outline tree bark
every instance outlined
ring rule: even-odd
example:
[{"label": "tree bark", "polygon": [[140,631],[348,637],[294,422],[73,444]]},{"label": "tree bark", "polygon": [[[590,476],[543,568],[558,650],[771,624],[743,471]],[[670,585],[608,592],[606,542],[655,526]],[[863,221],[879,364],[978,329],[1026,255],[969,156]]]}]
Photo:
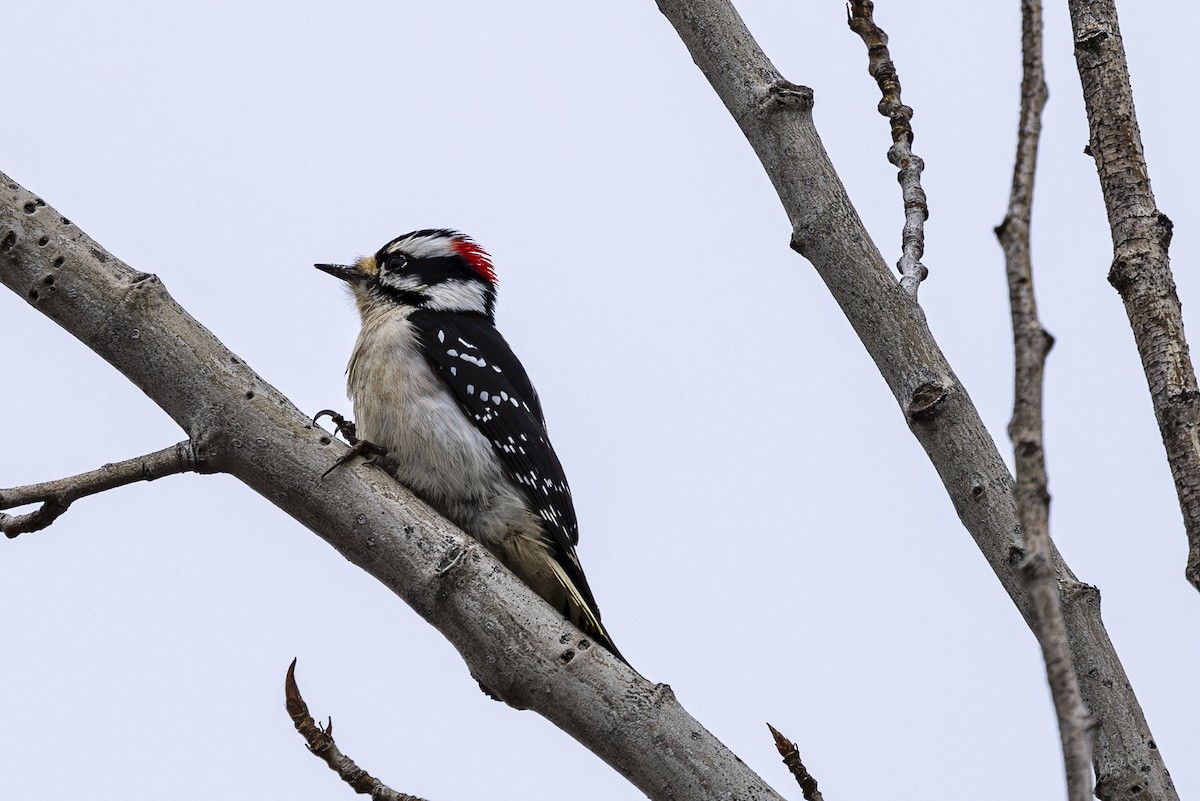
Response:
[{"label": "tree bark", "polygon": [[[1033,625],[1033,609],[1018,568],[1025,555],[1011,476],[976,409],[930,333],[922,309],[901,290],[861,222],[825,152],[812,120],[813,91],[785,80],[762,52],[734,8],[725,0],[657,0],[660,9],[676,29],[697,64],[744,133],[772,181],[792,226],[792,246],[813,264],[859,336],[897,400],[909,426],[940,475],[958,515],[1028,624]],[[1051,557],[1062,591],[1067,632],[1085,703],[1099,717],[1094,764],[1105,799],[1178,799],[1172,783],[1099,615],[1099,591],[1078,581],[1055,550]]]},{"label": "tree bark", "polygon": [[321,479],[342,448],[170,298],[157,276],[137,272],[114,257],[43,202],[0,173],[0,281],[112,364],[167,412],[190,437],[192,456],[205,472],[228,472],[288,513],[397,594],[452,642],[478,681],[515,707],[534,709],[598,755],[652,799],[782,799],[680,706],[667,685],[649,682],[603,649],[589,647],[586,638],[478,545],[382,472],[357,460]]},{"label": "tree bark", "polygon": [[1179,500],[1189,545],[1186,579],[1200,591],[1200,394],[1184,331],[1181,307],[1171,270],[1168,250],[1172,234],[1172,222],[1156,207],[1135,112],[1127,63],[1113,0],[1069,0],[1077,63],[1089,122],[1091,154],[1095,160],[1113,239],[1114,255],[1108,278],[1124,302],[1147,380]]}]

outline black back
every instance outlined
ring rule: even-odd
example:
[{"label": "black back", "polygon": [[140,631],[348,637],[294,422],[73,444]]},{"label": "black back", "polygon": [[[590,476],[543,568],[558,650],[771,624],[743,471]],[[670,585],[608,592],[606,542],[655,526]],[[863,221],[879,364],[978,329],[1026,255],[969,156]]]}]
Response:
[{"label": "black back", "polygon": [[573,550],[578,541],[578,526],[570,490],[563,468],[549,440],[538,396],[524,369],[500,333],[485,315],[467,312],[444,312],[418,309],[408,317],[420,339],[426,358],[456,399],[466,415],[489,440],[511,479],[521,488],[532,509],[542,517],[560,563],[594,609],[596,605]]}]

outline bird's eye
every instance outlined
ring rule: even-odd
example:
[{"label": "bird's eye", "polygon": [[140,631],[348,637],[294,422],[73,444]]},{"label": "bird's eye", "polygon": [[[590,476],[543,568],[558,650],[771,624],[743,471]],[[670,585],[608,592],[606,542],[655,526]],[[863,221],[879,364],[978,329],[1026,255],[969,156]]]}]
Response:
[{"label": "bird's eye", "polygon": [[387,257],[382,266],[383,271],[398,271],[404,269],[409,261],[404,254],[398,253]]}]

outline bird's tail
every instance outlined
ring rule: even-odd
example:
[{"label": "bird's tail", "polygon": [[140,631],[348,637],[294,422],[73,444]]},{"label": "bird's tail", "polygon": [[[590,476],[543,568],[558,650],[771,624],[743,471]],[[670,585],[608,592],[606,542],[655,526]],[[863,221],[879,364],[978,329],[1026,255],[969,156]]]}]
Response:
[{"label": "bird's tail", "polygon": [[529,586],[573,624],[623,662],[629,663],[616,647],[601,620],[598,608],[573,548],[566,554],[555,553],[555,549],[541,541],[522,538],[509,538],[505,544],[504,553],[499,554],[501,560]]},{"label": "bird's tail", "polygon": [[561,579],[560,584],[565,597],[560,609],[565,617],[623,662],[629,663],[616,647],[601,620],[599,611],[582,571],[577,571],[578,581],[573,581],[562,567],[556,563]]}]

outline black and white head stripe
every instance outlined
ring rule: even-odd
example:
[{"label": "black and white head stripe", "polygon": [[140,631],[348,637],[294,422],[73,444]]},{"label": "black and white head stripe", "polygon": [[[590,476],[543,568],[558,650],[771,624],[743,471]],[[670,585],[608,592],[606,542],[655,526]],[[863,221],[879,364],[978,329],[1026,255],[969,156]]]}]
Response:
[{"label": "black and white head stripe", "polygon": [[383,247],[375,257],[381,264],[389,255],[402,254],[411,259],[461,258],[480,276],[493,285],[496,285],[496,276],[490,255],[468,236],[452,229],[422,229],[396,238]]},{"label": "black and white head stripe", "polygon": [[372,261],[377,268],[376,287],[381,294],[406,305],[446,312],[473,312],[491,317],[494,310],[496,287],[495,272],[489,255],[468,237],[458,232],[446,229],[426,229],[399,236],[380,249]]}]

